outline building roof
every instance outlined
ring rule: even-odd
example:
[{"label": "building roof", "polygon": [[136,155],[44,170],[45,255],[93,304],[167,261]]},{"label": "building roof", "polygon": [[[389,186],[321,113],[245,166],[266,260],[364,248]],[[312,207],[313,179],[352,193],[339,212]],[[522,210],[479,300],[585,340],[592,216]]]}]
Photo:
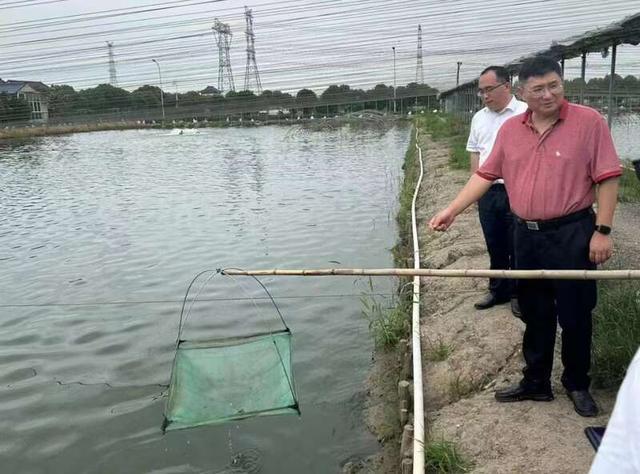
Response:
[{"label": "building roof", "polygon": [[[552,57],[556,60],[569,59],[581,56],[583,53],[600,52],[615,44],[627,44],[636,45],[640,44],[640,13],[626,17],[619,21],[602,28],[596,29],[559,41],[553,41],[551,46],[547,49],[523,56],[504,65],[512,74],[516,74],[525,60],[538,55],[544,55]],[[458,91],[476,86],[478,79],[472,80],[456,87],[442,92],[439,97],[445,97]]]},{"label": "building roof", "polygon": [[605,27],[592,30],[579,35],[573,36],[561,41],[554,41],[549,48],[520,58],[507,64],[506,67],[512,71],[517,70],[524,60],[537,55],[544,55],[552,57],[557,60],[574,58],[580,56],[584,53],[600,52],[615,44],[627,44],[636,45],[640,44],[640,13],[629,16],[618,22],[613,23]]},{"label": "building roof", "polygon": [[4,81],[0,78],[0,93],[6,93],[12,95],[18,93],[21,89],[27,85],[36,91],[46,93],[50,89],[46,85],[41,82],[33,81],[26,81],[10,80]]}]

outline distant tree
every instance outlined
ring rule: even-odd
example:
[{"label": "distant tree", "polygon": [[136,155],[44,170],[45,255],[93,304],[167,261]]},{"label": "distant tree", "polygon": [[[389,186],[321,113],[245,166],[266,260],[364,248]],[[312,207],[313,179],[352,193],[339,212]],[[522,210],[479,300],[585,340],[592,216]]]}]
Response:
[{"label": "distant tree", "polygon": [[31,109],[28,102],[25,99],[14,96],[10,96],[3,92],[0,96],[0,123],[15,122],[22,122],[30,120],[31,116]]},{"label": "distant tree", "polygon": [[304,88],[297,92],[295,101],[297,108],[302,108],[303,115],[312,115],[314,107],[317,101],[317,97],[315,92],[309,89]]},{"label": "distant tree", "polygon": [[636,76],[631,75],[627,75],[621,82],[621,86],[628,92],[637,92],[640,88],[640,82]]},{"label": "distant tree", "polygon": [[103,113],[130,109],[131,103],[130,93],[127,90],[115,87],[109,84],[101,84],[94,88],[81,90],[78,94],[79,101],[82,107],[93,113]]},{"label": "distant tree", "polygon": [[161,91],[158,86],[145,85],[131,92],[131,106],[137,109],[144,108],[156,108],[161,106]]},{"label": "distant tree", "polygon": [[194,91],[190,91],[179,95],[179,102],[180,106],[189,106],[198,105],[204,103],[207,99],[199,93]]},{"label": "distant tree", "polygon": [[328,101],[340,102],[344,99],[349,97],[351,90],[350,86],[342,84],[344,85],[333,85],[329,86],[326,90],[322,92],[321,97],[323,100]]},{"label": "distant tree", "polygon": [[382,83],[377,85],[372,89],[367,92],[368,98],[375,100],[382,100],[389,99],[393,97],[393,88]]},{"label": "distant tree", "polygon": [[48,98],[48,109],[50,117],[61,117],[74,115],[79,107],[79,97],[77,92],[70,85],[51,85],[49,89]]},{"label": "distant tree", "polygon": [[213,86],[207,86],[206,88],[201,91],[200,90],[200,94],[207,95],[220,95],[220,91],[216,88]]},{"label": "distant tree", "polygon": [[296,95],[296,98],[299,102],[304,103],[309,103],[313,102],[317,100],[317,96],[315,92],[309,89],[304,88],[304,89],[299,90]]}]

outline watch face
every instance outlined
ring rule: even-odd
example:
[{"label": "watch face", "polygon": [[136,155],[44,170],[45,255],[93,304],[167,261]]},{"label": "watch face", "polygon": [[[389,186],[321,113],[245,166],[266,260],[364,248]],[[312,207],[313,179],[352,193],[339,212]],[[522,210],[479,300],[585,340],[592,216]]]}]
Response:
[{"label": "watch face", "polygon": [[604,235],[606,235],[610,234],[611,230],[612,230],[611,227],[603,225],[597,225],[595,229],[598,232]]}]

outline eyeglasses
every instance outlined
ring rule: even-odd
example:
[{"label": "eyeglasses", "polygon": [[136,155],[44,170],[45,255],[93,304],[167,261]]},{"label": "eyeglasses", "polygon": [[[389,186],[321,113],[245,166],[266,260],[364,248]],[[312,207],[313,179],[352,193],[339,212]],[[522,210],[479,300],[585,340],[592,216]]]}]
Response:
[{"label": "eyeglasses", "polygon": [[478,97],[482,97],[490,93],[499,87],[503,85],[507,84],[507,82],[501,82],[499,84],[482,89],[478,89],[476,94]]},{"label": "eyeglasses", "polygon": [[563,89],[563,84],[559,82],[554,83],[544,86],[539,86],[532,88],[527,91],[532,97],[536,98],[540,98],[544,96],[546,90],[548,90],[550,94],[555,95],[559,94]]}]

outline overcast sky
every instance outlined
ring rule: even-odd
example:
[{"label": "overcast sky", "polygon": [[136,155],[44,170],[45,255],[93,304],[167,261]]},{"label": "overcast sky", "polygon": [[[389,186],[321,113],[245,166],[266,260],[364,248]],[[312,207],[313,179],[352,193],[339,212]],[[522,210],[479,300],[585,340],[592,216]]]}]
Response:
[{"label": "overcast sky", "polygon": [[[611,0],[607,2],[587,0],[369,0],[247,0],[246,5],[253,9],[257,61],[264,89],[292,91],[307,87],[320,91],[332,84],[346,83],[355,87],[370,88],[376,83],[393,83],[393,45],[396,49],[397,85],[416,80],[417,26],[422,24],[424,74],[425,82],[442,90],[455,85],[456,62],[461,60],[461,81],[472,79],[488,64],[501,64],[549,46],[552,40],[561,40],[608,24],[640,11],[640,0]],[[230,25],[233,33],[231,56],[236,89],[243,89],[246,59],[244,1],[228,0],[0,0],[0,79],[38,80],[48,84],[65,83],[81,89],[110,81],[106,41],[113,41],[119,85],[131,90],[145,84],[158,85],[158,71],[151,58],[160,62],[165,90],[199,90],[208,85],[217,85],[218,53],[211,27],[216,17]],[[640,74],[640,46],[619,46],[618,74]],[[602,76],[608,72],[609,60],[592,53],[588,59],[588,77]],[[580,64],[578,59],[566,62],[567,77],[579,76]]]}]

